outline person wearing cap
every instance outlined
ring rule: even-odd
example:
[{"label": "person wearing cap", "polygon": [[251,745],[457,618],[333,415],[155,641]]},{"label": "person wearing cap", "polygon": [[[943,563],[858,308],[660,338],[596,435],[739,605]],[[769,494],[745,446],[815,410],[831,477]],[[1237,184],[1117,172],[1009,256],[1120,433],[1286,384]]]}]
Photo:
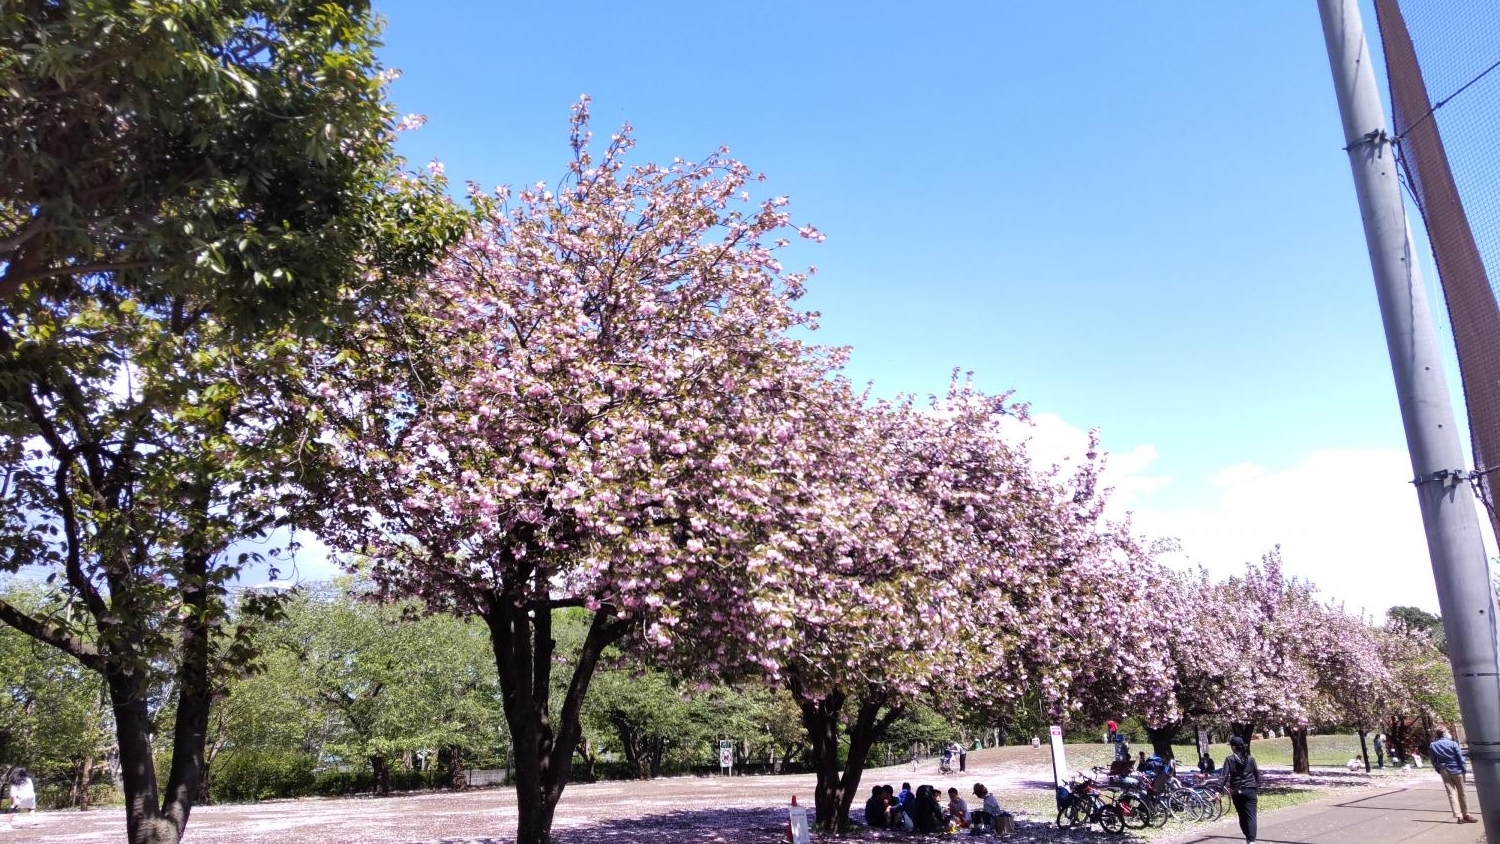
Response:
[{"label": "person wearing cap", "polygon": [[1254,844],[1257,831],[1256,815],[1258,790],[1260,782],[1256,761],[1249,753],[1246,741],[1237,735],[1230,738],[1231,754],[1222,767],[1225,786],[1228,790],[1238,817],[1240,827],[1247,844]]},{"label": "person wearing cap", "polygon": [[1443,781],[1456,823],[1474,823],[1478,820],[1467,813],[1464,783],[1466,768],[1461,747],[1446,735],[1446,731],[1440,727],[1433,731],[1434,739],[1429,746],[1429,757],[1435,770]]}]

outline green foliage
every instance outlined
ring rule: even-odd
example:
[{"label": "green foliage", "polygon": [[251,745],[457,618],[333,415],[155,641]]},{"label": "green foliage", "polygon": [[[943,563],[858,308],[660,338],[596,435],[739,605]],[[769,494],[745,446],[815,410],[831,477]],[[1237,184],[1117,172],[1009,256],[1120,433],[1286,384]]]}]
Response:
[{"label": "green foliage", "polygon": [[[0,626],[0,772],[16,765],[27,767],[44,786],[55,784],[60,806],[72,800],[71,784],[85,759],[102,761],[109,745],[102,682],[98,676],[83,669],[75,660],[8,627]],[[48,613],[47,599],[36,590],[13,585],[2,593],[5,600],[40,613]]]},{"label": "green foliage", "polygon": [[883,740],[910,753],[911,748],[920,745],[934,748],[959,740],[959,728],[946,717],[925,703],[915,702],[905,708],[900,717],[892,723]]},{"label": "green foliage", "polygon": [[246,802],[302,796],[314,793],[316,756],[282,749],[265,750],[251,748],[227,755],[216,762],[215,775],[209,792],[210,802]]},{"label": "green foliage", "polygon": [[[504,733],[488,636],[481,624],[446,615],[418,613],[416,606],[380,604],[354,593],[334,589],[300,595],[287,605],[287,620],[271,634],[270,664],[282,664],[287,670],[281,683],[291,682],[297,698],[292,705],[316,718],[325,731],[321,738],[325,752],[360,766],[376,755],[389,760],[421,750],[460,748],[467,755],[480,755],[492,750]],[[305,719],[297,732],[304,735],[316,726]]]},{"label": "green foliage", "polygon": [[137,0],[127,3],[18,0],[0,10],[0,138],[4,138],[5,191],[0,196],[0,298],[12,298],[24,287],[60,300],[87,293],[98,280],[142,304],[158,304],[190,295],[246,330],[293,320],[313,325],[347,302],[344,294],[368,269],[414,272],[452,235],[452,222],[436,194],[390,181],[398,163],[391,148],[395,115],[384,97],[386,80],[376,59],[373,16],[363,0]]},{"label": "green foliage", "polygon": [[254,664],[254,622],[278,616],[274,598],[252,596],[232,605],[226,587],[256,555],[231,551],[235,543],[276,535],[314,508],[315,420],[307,397],[320,383],[313,365],[357,316],[390,300],[460,232],[464,217],[447,199],[440,181],[410,176],[393,150],[396,118],[384,95],[387,78],[376,59],[375,19],[365,0],[134,0],[127,2],[20,0],[0,8],[0,444],[0,570],[51,568],[59,610],[39,615],[0,599],[0,619],[108,678],[124,762],[132,838],[169,807],[178,833],[198,784],[197,753],[182,753],[160,805],[144,736],[175,731],[149,710],[150,689],[169,682],[183,735],[194,735],[224,682]]}]

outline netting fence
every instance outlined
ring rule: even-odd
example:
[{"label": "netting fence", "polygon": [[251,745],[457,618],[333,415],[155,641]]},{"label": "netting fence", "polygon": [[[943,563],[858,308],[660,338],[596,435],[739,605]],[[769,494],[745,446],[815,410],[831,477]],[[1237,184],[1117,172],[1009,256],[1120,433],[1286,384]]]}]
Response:
[{"label": "netting fence", "polygon": [[1423,219],[1432,248],[1456,346],[1473,448],[1475,485],[1496,532],[1500,536],[1500,404],[1500,308],[1497,304],[1497,285],[1500,281],[1500,9],[1493,0],[1375,0],[1391,97],[1397,156],[1403,179]]}]

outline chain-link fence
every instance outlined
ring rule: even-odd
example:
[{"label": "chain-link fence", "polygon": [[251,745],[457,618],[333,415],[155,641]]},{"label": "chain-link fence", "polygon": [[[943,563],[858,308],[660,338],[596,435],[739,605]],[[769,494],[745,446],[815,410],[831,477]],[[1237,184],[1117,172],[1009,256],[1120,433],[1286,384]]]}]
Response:
[{"label": "chain-link fence", "polygon": [[1397,158],[1406,184],[1425,222],[1454,334],[1471,431],[1478,490],[1498,535],[1497,495],[1500,491],[1500,316],[1496,282],[1500,280],[1500,92],[1500,14],[1493,0],[1375,0],[1392,102]]}]

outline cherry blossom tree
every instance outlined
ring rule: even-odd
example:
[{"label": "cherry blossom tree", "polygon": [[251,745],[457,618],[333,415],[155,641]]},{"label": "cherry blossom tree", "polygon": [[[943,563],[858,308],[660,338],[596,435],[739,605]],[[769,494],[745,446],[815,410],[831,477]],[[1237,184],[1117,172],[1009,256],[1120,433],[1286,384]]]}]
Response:
[{"label": "cherry blossom tree", "polygon": [[1259,726],[1307,724],[1307,692],[1315,682],[1304,656],[1304,638],[1310,626],[1320,620],[1309,583],[1283,577],[1279,546],[1262,557],[1260,564],[1247,564],[1244,575],[1231,577],[1219,586],[1220,619],[1218,632],[1237,656],[1227,667],[1225,693],[1219,708],[1220,718],[1230,723],[1233,732],[1250,742]]},{"label": "cherry blossom tree", "polygon": [[[793,236],[821,240],[813,227],[792,228],[784,197],[752,202],[746,189],[754,174],[721,150],[701,164],[626,166],[633,141],[627,126],[595,158],[585,98],[574,108],[570,171],[561,186],[479,196],[483,221],[411,300],[367,326],[362,354],[329,361],[322,409],[344,478],[331,491],[324,536],[337,547],[369,556],[372,576],[388,590],[484,619],[489,628],[515,754],[520,843],[547,841],[555,807],[569,779],[585,695],[603,648],[631,637],[664,653],[742,650],[772,676],[792,647],[790,605],[779,592],[778,573],[793,565],[793,539],[776,523],[811,459],[800,439],[807,403],[839,360],[790,335],[814,324],[814,315],[795,310],[805,275],[784,272],[775,255]],[[552,704],[552,612],[581,606],[591,617],[558,706]]]},{"label": "cherry blossom tree", "polygon": [[1016,704],[1026,687],[1041,687],[1050,706],[1059,716],[1100,700],[1144,705],[1164,667],[1151,650],[1131,665],[1102,659],[1090,629],[1118,629],[1133,609],[1130,581],[1151,569],[1150,556],[1129,537],[1128,526],[1106,524],[1096,487],[1097,454],[1087,454],[1074,476],[1033,465],[1023,444],[1006,435],[1004,424],[1026,412],[1003,396],[986,396],[956,378],[943,399],[920,411],[910,400],[869,404],[861,399],[843,412],[824,412],[819,418],[830,423],[805,487],[807,499],[780,521],[797,531],[799,565],[789,568],[783,592],[794,600],[792,632],[801,647],[777,668],[803,712],[818,776],[815,803],[819,826],[843,828],[869,752],[885,730],[917,699],[943,706],[1000,711]]},{"label": "cherry blossom tree", "polygon": [[1155,754],[1167,759],[1173,756],[1173,745],[1184,726],[1215,723],[1222,703],[1230,693],[1229,682],[1234,666],[1241,656],[1236,640],[1223,634],[1219,587],[1210,580],[1206,570],[1167,573],[1155,592],[1146,632],[1168,650],[1167,662],[1170,668],[1170,704],[1165,710],[1146,713],[1147,735]]},{"label": "cherry blossom tree", "polygon": [[1369,763],[1366,739],[1370,731],[1378,728],[1391,703],[1392,677],[1382,657],[1379,632],[1359,618],[1349,615],[1339,606],[1325,606],[1323,621],[1308,631],[1308,653],[1316,679],[1310,710],[1312,721],[1321,725],[1354,729],[1360,739],[1361,755],[1368,772]]}]

